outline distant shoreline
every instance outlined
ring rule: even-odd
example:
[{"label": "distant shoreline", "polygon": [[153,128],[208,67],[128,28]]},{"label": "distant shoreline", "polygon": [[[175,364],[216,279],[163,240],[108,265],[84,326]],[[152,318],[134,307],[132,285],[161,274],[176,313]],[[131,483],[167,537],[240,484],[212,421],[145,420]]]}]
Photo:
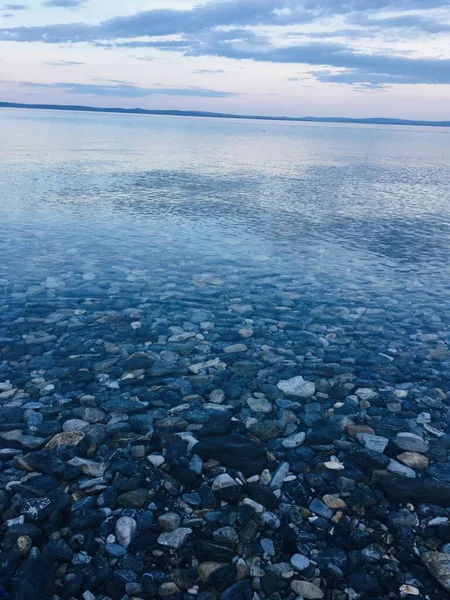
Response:
[{"label": "distant shoreline", "polygon": [[71,111],[101,113],[129,114],[146,115],[197,117],[210,118],[251,120],[296,122],[319,123],[363,124],[372,125],[420,126],[425,127],[450,127],[450,121],[421,121],[400,119],[384,118],[357,118],[335,117],[295,117],[273,116],[244,115],[198,111],[170,110],[151,110],[136,108],[132,109],[120,108],[107,108],[71,105],[31,104],[20,103],[0,102],[0,108],[15,108],[41,110]]}]

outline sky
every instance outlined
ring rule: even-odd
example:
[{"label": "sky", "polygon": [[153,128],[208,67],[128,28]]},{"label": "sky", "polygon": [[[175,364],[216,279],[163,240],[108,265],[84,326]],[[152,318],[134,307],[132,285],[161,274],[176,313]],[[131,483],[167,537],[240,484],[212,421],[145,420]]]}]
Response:
[{"label": "sky", "polygon": [[450,1],[443,0],[127,0],[21,0],[5,3],[0,0],[0,101],[32,103],[72,104],[108,107],[196,110],[259,115],[385,117],[450,121]]}]

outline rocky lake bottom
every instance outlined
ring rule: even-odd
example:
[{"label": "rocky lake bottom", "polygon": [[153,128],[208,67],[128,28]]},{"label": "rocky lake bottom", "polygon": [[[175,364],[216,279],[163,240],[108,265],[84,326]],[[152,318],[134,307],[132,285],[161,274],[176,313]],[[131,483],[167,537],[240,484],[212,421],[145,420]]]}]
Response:
[{"label": "rocky lake bottom", "polygon": [[[242,203],[243,180],[221,175],[198,177],[162,171],[117,174],[117,164],[105,160],[112,123],[126,123],[131,137],[141,135],[144,120],[109,117],[107,133],[88,132],[101,150],[79,166],[76,151],[58,168],[59,152],[39,154],[15,146],[0,185],[6,185],[5,225],[0,248],[0,596],[12,600],[396,600],[441,600],[450,594],[450,322],[447,219],[424,215],[408,220],[390,198],[405,198],[411,215],[424,195],[430,165],[422,171],[412,160],[409,175],[416,187],[392,193],[392,182],[403,178],[408,161],[395,174],[381,166],[371,198],[388,198],[363,217],[337,215],[333,222],[316,219],[281,202],[278,210]],[[344,198],[349,167],[322,192],[312,171],[306,179],[267,177],[262,188],[256,175],[244,198],[268,196],[283,188],[288,196],[317,198],[310,214],[329,214],[321,204],[335,183]],[[50,127],[72,143],[76,119],[87,119],[91,128],[97,116],[71,116],[69,125],[60,116],[15,119],[30,135]],[[307,135],[334,139],[337,160],[350,152],[348,137],[323,127]],[[246,156],[255,126],[240,124],[246,144],[236,141],[234,161]],[[441,191],[427,198],[443,199],[450,178],[441,177]],[[294,132],[269,127],[295,145]],[[167,121],[165,126],[190,128],[191,121]],[[371,175],[351,175],[367,189]],[[204,151],[204,166],[215,155]],[[227,129],[224,123],[203,126]],[[406,139],[405,153],[415,146]],[[261,133],[254,144],[266,143]],[[144,160],[140,152],[129,160]],[[124,144],[122,133],[113,143]],[[379,128],[369,147],[376,145]]]}]

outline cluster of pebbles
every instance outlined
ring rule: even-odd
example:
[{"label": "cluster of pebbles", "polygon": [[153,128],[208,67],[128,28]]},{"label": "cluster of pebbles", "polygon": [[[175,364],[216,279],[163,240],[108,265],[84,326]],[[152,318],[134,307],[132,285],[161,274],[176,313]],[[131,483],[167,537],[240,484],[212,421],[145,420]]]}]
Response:
[{"label": "cluster of pebbles", "polygon": [[163,272],[150,281],[137,271],[118,284],[92,271],[65,277],[62,272],[28,288],[1,280],[0,331],[0,598],[15,600],[353,600],[414,598],[440,600],[450,593],[450,466],[449,329],[445,306],[423,301],[421,294],[406,307],[391,293],[366,294],[356,289],[300,292],[295,281],[281,277],[225,281],[210,273],[196,274],[185,287],[168,284]]}]

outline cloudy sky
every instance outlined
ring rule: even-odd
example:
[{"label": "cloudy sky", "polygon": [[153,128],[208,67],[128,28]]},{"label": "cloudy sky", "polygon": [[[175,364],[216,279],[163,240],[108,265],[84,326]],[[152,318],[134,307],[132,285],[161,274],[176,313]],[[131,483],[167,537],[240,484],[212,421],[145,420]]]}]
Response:
[{"label": "cloudy sky", "polygon": [[15,102],[49,103],[220,111],[224,112],[300,116],[382,116],[450,120],[450,2],[443,0],[130,0],[23,0],[4,4],[0,1],[0,100]]}]

